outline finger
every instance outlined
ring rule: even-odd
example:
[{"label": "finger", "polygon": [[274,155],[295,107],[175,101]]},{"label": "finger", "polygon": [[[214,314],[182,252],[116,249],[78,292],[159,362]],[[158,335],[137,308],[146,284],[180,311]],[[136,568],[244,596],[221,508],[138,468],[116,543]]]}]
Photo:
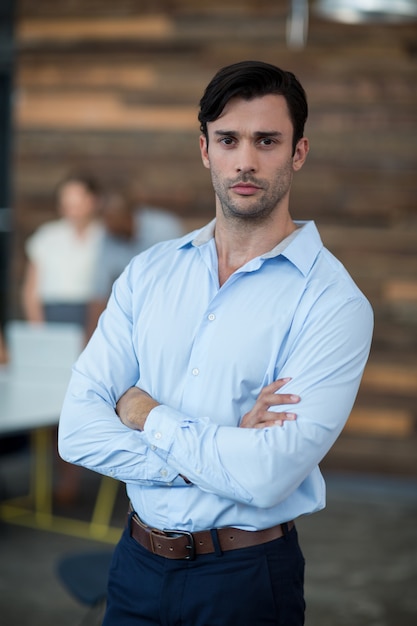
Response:
[{"label": "finger", "polygon": [[275,419],[274,424],[282,427],[286,421],[294,421],[297,419],[297,415],[292,413],[285,413],[287,414],[283,414],[283,416],[277,419]]},{"label": "finger", "polygon": [[272,427],[277,425],[281,426],[287,421],[294,421],[297,419],[297,415],[294,413],[283,413],[265,412],[263,417],[254,418],[250,420],[244,418],[240,424],[239,428],[264,428],[269,426]]},{"label": "finger", "polygon": [[264,392],[268,394],[269,393],[273,393],[281,388],[286,384],[292,380],[289,376],[284,378],[278,379],[267,385],[262,389],[261,394]]},{"label": "finger", "polygon": [[266,405],[271,406],[275,406],[283,404],[295,404],[299,402],[301,398],[295,394],[280,394],[274,393],[264,397],[262,400]]},{"label": "finger", "polygon": [[290,412],[285,412],[275,413],[270,411],[266,411],[262,419],[258,420],[254,427],[259,427],[263,428],[267,426],[273,426],[278,425],[282,426],[286,421],[295,421],[297,418],[297,414]]},{"label": "finger", "polygon": [[274,428],[278,426],[280,427],[284,426],[284,424],[286,420],[269,420],[255,425],[251,428],[259,429],[270,428]]}]

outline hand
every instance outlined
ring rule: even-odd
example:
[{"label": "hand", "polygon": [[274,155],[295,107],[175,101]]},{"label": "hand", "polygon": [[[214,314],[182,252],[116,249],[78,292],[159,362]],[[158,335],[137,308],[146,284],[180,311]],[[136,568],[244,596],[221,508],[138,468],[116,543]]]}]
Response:
[{"label": "hand", "polygon": [[116,405],[116,412],[123,424],[132,429],[139,430],[143,430],[145,423],[150,411],[160,404],[144,391],[136,387],[131,387],[120,398]]},{"label": "hand", "polygon": [[277,394],[276,392],[288,382],[291,378],[284,378],[276,381],[264,387],[259,395],[253,408],[242,417],[240,428],[263,428],[277,425],[282,426],[285,421],[292,421],[296,419],[296,414],[289,412],[273,412],[269,411],[269,407],[285,404],[295,404],[300,401],[300,397],[293,394]]}]

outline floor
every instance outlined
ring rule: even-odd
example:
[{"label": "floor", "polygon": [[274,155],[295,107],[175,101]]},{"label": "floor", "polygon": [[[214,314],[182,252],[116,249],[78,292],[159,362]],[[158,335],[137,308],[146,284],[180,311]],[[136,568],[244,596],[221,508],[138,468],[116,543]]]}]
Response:
[{"label": "floor", "polygon": [[[306,575],[307,626],[415,626],[417,622],[417,480],[331,473],[326,475],[328,490],[328,505],[324,511],[299,520],[297,525],[307,564]],[[86,615],[87,609],[70,596],[57,577],[56,566],[62,557],[70,553],[108,548],[102,543],[2,523],[0,527],[0,620],[2,626],[74,626],[94,623]],[[89,474],[83,482],[83,491],[73,513],[84,515],[93,491],[96,487],[96,476]],[[12,475],[17,481],[25,460],[6,462],[6,475],[9,482]],[[125,497],[121,488],[116,514],[116,523],[122,523],[125,507]],[[0,458],[0,478],[5,469],[4,461]]]}]

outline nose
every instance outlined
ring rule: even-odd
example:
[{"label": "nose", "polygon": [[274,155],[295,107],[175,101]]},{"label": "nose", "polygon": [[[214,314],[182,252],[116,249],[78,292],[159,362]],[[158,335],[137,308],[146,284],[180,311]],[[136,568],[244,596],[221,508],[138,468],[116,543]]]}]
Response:
[{"label": "nose", "polygon": [[256,150],[253,146],[248,143],[244,143],[242,142],[236,152],[236,171],[239,173],[252,173],[257,171],[257,159]]}]

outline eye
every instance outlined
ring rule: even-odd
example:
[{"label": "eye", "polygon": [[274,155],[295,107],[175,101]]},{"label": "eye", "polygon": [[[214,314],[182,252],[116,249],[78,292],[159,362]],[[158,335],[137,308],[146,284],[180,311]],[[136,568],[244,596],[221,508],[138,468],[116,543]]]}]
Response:
[{"label": "eye", "polygon": [[275,142],[272,138],[268,137],[264,137],[259,140],[259,142],[261,145],[269,147],[275,144]]},{"label": "eye", "polygon": [[221,143],[224,145],[229,146],[233,144],[234,143],[234,139],[233,138],[229,136],[225,136],[220,139],[220,143]]}]

